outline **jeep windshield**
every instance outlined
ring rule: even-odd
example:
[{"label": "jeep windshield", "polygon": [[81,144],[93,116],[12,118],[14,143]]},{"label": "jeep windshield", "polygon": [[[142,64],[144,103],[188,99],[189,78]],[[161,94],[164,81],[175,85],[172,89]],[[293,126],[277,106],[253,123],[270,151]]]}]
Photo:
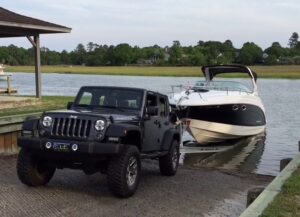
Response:
[{"label": "jeep windshield", "polygon": [[134,110],[138,110],[142,107],[143,92],[142,90],[134,89],[119,88],[109,87],[84,87],[80,89],[80,90],[75,100],[74,107],[83,107],[91,109],[99,109],[104,108],[117,109],[121,111],[124,109]]}]

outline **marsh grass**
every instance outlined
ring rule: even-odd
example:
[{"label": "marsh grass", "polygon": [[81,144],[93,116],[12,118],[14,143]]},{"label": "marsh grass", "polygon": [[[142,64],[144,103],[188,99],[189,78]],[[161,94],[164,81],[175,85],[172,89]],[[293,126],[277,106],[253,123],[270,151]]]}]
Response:
[{"label": "marsh grass", "polygon": [[281,192],[277,195],[273,201],[267,208],[263,213],[261,216],[264,217],[293,217],[300,216],[300,168],[298,168],[293,174],[286,182],[283,186]]},{"label": "marsh grass", "polygon": [[32,100],[29,99],[25,101],[17,103],[18,104],[12,104],[11,107],[7,107],[2,109],[0,109],[0,117],[14,115],[30,113],[41,112],[51,110],[62,109],[67,107],[67,102],[75,100],[74,99],[74,97],[58,96],[43,96],[42,100],[37,100],[33,97]]},{"label": "marsh grass", "polygon": [[[118,67],[114,66],[100,67],[73,66],[72,66],[42,66],[42,73],[53,73],[76,74],[85,74],[108,75],[150,76],[178,76],[195,77],[202,76],[201,67],[162,67],[128,66],[122,66]],[[277,78],[296,79],[300,79],[300,65],[281,65],[279,66],[251,66],[250,68],[258,74],[259,78]],[[12,66],[6,69],[9,72],[34,72],[34,66]],[[235,75],[231,76],[235,78]]]}]

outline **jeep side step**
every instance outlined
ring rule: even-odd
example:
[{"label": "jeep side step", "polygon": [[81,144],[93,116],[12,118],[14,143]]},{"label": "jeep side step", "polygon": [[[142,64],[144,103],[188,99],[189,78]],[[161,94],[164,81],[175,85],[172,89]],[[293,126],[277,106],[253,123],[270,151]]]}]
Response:
[{"label": "jeep side step", "polygon": [[169,151],[160,151],[162,152],[157,152],[145,153],[141,153],[140,156],[141,159],[148,159],[155,158],[166,155],[168,152]]}]

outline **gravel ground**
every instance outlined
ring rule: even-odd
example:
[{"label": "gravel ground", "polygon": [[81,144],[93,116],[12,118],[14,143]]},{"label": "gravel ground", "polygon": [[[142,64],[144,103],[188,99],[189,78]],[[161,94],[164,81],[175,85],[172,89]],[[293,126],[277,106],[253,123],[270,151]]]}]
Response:
[{"label": "gravel ground", "polygon": [[179,168],[177,175],[173,177],[164,177],[160,175],[157,164],[146,162],[143,163],[143,169],[141,181],[138,190],[134,196],[128,199],[119,199],[112,196],[108,190],[106,183],[106,176],[98,173],[90,176],[85,175],[84,172],[65,169],[57,171],[53,178],[47,186],[34,188],[25,186],[18,180],[15,167],[16,163],[16,156],[11,157],[0,157],[0,216],[26,217],[43,216],[43,217],[66,216],[141,216],[145,217],[150,216],[201,216],[207,217],[228,216],[232,217],[237,216],[245,209],[247,190],[254,187],[261,186],[265,186],[271,181],[271,177],[260,176],[256,175],[233,173],[204,168],[196,169],[188,168],[183,166]]}]

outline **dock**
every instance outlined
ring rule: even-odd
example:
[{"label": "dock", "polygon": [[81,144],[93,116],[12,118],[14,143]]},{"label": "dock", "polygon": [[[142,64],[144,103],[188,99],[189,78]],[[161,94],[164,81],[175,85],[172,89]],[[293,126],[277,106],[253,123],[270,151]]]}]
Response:
[{"label": "dock", "polygon": [[17,89],[13,88],[8,89],[7,87],[6,89],[0,88],[0,94],[12,94],[17,93]]},{"label": "dock", "polygon": [[7,74],[5,75],[1,74],[1,78],[5,78],[4,81],[6,81],[7,87],[5,88],[1,88],[1,85],[0,88],[0,94],[8,94],[8,95],[12,94],[17,93],[17,89],[16,88],[12,88],[11,85],[11,74]]}]

